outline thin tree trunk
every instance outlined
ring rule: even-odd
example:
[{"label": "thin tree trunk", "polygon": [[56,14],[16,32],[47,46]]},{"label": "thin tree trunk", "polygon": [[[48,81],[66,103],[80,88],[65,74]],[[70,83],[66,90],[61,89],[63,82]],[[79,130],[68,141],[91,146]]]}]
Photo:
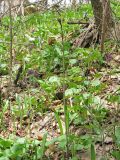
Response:
[{"label": "thin tree trunk", "polygon": [[106,11],[105,16],[105,29],[104,27],[105,33],[105,37],[109,37],[111,29],[112,29],[113,26],[114,28],[114,23],[112,18],[112,14],[110,5],[110,1],[108,0],[103,0],[101,3],[101,0],[91,0],[92,8],[93,8],[93,12],[95,20],[96,27],[98,28],[98,31],[101,36],[102,32],[102,25],[103,15],[104,17],[103,12],[104,12],[106,3],[107,3]]},{"label": "thin tree trunk", "polygon": [[99,33],[101,33],[102,29],[102,19],[103,11],[102,4],[100,0],[91,0],[92,8],[93,8],[93,12],[95,20],[95,23],[98,29]]},{"label": "thin tree trunk", "polygon": [[[112,13],[110,5],[110,1],[108,0],[102,0],[103,12],[105,11],[105,32],[109,32],[111,29],[112,28],[114,27],[114,23],[112,15]],[[104,15],[103,14],[103,16],[104,16]]]}]

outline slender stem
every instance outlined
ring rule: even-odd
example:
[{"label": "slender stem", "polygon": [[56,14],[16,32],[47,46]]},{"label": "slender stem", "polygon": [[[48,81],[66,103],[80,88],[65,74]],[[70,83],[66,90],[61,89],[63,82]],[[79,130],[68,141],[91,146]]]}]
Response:
[{"label": "slender stem", "polygon": [[69,156],[69,144],[68,140],[69,132],[68,117],[68,109],[66,104],[65,95],[65,90],[66,86],[65,82],[66,76],[65,61],[65,57],[64,42],[64,35],[62,21],[61,19],[58,19],[58,21],[60,25],[61,32],[62,44],[62,56],[63,54],[62,59],[63,73],[63,104],[64,108],[65,122],[65,127],[66,141],[66,157],[68,160]]},{"label": "slender stem", "polygon": [[[10,39],[10,47],[9,45],[10,49],[10,57],[9,72],[10,77],[9,82],[9,88],[8,93],[10,93],[11,89],[12,79],[12,65],[13,57],[12,53],[13,47],[13,31],[12,28],[13,28],[12,24],[13,26],[12,21],[12,1],[10,0],[8,0],[9,10],[9,15],[10,21],[9,25]],[[11,104],[9,100],[9,113],[11,110]],[[8,95],[8,100],[9,98],[9,94]]]},{"label": "slender stem", "polygon": [[13,45],[13,34],[12,25],[13,27],[12,21],[12,17],[11,8],[12,8],[11,4],[11,0],[9,0],[9,11],[10,23],[9,27],[10,33],[10,84],[11,86],[12,78],[12,65],[13,57],[12,53]]},{"label": "slender stem", "polygon": [[0,112],[2,109],[2,76],[0,79],[1,84],[0,82]]}]

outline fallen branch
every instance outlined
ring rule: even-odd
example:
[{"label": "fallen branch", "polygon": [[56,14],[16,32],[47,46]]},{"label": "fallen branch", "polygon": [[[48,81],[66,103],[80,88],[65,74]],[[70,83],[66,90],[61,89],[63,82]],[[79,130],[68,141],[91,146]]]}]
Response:
[{"label": "fallen branch", "polygon": [[88,22],[76,21],[68,21],[67,24],[84,24],[89,25],[89,23]]}]

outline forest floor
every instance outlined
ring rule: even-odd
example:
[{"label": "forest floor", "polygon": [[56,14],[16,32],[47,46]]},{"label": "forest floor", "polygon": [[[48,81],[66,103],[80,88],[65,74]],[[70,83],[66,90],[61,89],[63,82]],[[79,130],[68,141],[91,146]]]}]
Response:
[{"label": "forest floor", "polygon": [[[0,68],[0,112],[0,136],[1,148],[0,157],[5,149],[5,157],[8,152],[8,148],[11,149],[7,140],[11,138],[16,139],[16,137],[25,138],[33,141],[37,140],[37,142],[44,143],[45,134],[47,133],[45,155],[43,159],[62,160],[65,154],[66,120],[66,115],[68,115],[70,157],[73,157],[69,160],[95,160],[90,157],[91,153],[91,147],[94,142],[96,155],[96,160],[100,160],[103,158],[106,160],[113,160],[120,156],[119,147],[120,143],[120,107],[120,48],[114,42],[105,43],[105,52],[104,56],[100,54],[99,44],[93,47],[84,48],[77,47],[74,43],[71,47],[71,42],[80,42],[80,32],[86,29],[82,27],[79,32],[78,27],[73,27],[66,22],[73,16],[78,17],[78,15],[82,16],[84,10],[87,10],[89,16],[91,17],[91,11],[90,6],[84,6],[77,10],[63,12],[62,16],[66,18],[63,22],[63,26],[62,27],[60,25],[56,19],[56,14],[50,13],[49,12],[42,15],[37,14],[25,19],[21,22],[19,19],[15,22],[13,44],[13,71],[12,84],[10,84],[9,70],[4,67],[8,65],[9,59],[6,53],[9,53],[8,43],[3,44],[1,55],[2,59],[0,62],[3,63],[3,69]],[[1,36],[6,42],[9,38],[8,29],[6,24],[10,21],[5,19],[3,22],[3,31],[0,32]],[[65,101],[68,113],[65,112],[63,92],[65,86]],[[63,57],[65,53],[65,61],[66,73],[64,76]],[[61,29],[63,27],[65,40],[63,43],[62,38]],[[65,79],[66,86],[62,85]],[[9,157],[14,156],[10,153]],[[2,142],[2,137],[5,141]],[[33,151],[30,156],[32,156]]]},{"label": "forest floor", "polygon": [[[14,121],[14,119],[11,114],[10,111],[6,111],[3,117],[3,131],[1,127],[0,135],[1,137],[8,138],[10,134],[14,133],[17,136],[23,137],[27,137],[32,139],[36,139],[40,141],[42,140],[44,135],[47,131],[48,134],[47,139],[49,141],[56,137],[60,137],[60,130],[58,124],[55,117],[54,110],[59,108],[60,111],[61,109],[61,116],[60,116],[63,128],[65,129],[65,126],[63,110],[63,104],[62,100],[53,100],[51,104],[50,105],[48,101],[45,102],[48,107],[46,112],[42,114],[38,113],[34,113],[34,111],[30,110],[25,117],[22,117],[22,123],[20,119],[21,118],[19,118]],[[103,92],[99,94],[100,99],[101,97],[102,104],[109,112],[105,120],[104,119],[104,124],[101,124],[104,131],[104,141],[103,143],[101,139],[97,141],[95,146],[97,155],[97,159],[99,159],[104,155],[109,155],[111,150],[114,148],[114,143],[112,139],[112,134],[114,126],[118,124],[120,120],[120,112],[119,105],[111,102],[111,103],[107,101],[107,95],[115,95],[119,89],[120,85],[120,50],[116,51],[114,51],[106,54],[106,66],[101,68],[99,72],[101,74],[101,78],[100,81],[106,83],[107,83],[107,87]],[[26,88],[22,89],[13,85],[11,89],[10,95],[11,101],[11,106],[15,103],[14,101],[16,95],[20,96],[22,101],[26,95],[38,97],[43,96],[43,93],[37,92],[39,91],[30,84],[26,84]],[[72,124],[71,125],[69,129],[69,130],[76,135],[82,135],[89,134],[90,131],[84,126],[76,126]],[[55,160],[59,159],[60,155],[60,153],[54,143],[53,145],[50,145],[46,152],[46,156],[51,156]],[[7,79],[6,76],[1,76],[1,83],[2,93],[6,93],[8,86],[9,88],[8,84],[9,76]],[[84,151],[80,153],[79,152],[78,156],[81,155],[82,160],[85,160],[90,159],[89,154]],[[91,73],[90,77],[93,77],[94,73],[94,72],[91,71]],[[68,100],[71,105],[73,105],[71,101],[69,100]],[[90,119],[89,119],[87,123],[90,123]]]}]

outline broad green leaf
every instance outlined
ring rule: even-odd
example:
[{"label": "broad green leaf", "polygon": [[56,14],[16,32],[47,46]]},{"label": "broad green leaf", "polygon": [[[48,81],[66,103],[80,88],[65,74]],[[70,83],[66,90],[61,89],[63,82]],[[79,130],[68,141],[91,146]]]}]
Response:
[{"label": "broad green leaf", "polygon": [[66,138],[64,141],[60,141],[59,143],[59,147],[63,149],[67,148],[66,147]]},{"label": "broad green leaf", "polygon": [[0,156],[0,160],[11,160],[7,157],[3,157],[5,156],[1,157]]},{"label": "broad green leaf", "polygon": [[30,36],[27,34],[25,34],[25,36],[30,42],[35,41],[35,38]]},{"label": "broad green leaf", "polygon": [[84,93],[83,95],[84,99],[88,99],[90,97],[90,93]]},{"label": "broad green leaf", "polygon": [[15,143],[11,148],[11,150],[13,157],[15,157],[23,153],[25,146],[24,144]]},{"label": "broad green leaf", "polygon": [[62,55],[61,49],[57,46],[55,48],[57,52],[59,55],[59,56]]},{"label": "broad green leaf", "polygon": [[[75,150],[79,150],[79,151],[83,149],[85,147],[81,144],[76,144],[74,145],[75,149]],[[77,142],[76,141],[76,143],[77,143]]]},{"label": "broad green leaf", "polygon": [[94,87],[99,86],[101,82],[100,81],[99,79],[95,79],[97,80],[93,80],[91,83],[92,86]]},{"label": "broad green leaf", "polygon": [[46,143],[46,147],[48,147],[48,146],[53,144],[58,141],[58,136],[57,138],[53,138],[51,141],[47,141]]},{"label": "broad green leaf", "polygon": [[90,83],[90,81],[86,81],[88,80],[84,81],[84,84],[88,86]]},{"label": "broad green leaf", "polygon": [[7,64],[0,64],[0,68],[4,68],[7,67]]},{"label": "broad green leaf", "polygon": [[0,138],[0,147],[7,148],[11,146],[12,145],[12,141],[8,140],[3,140],[5,139]]},{"label": "broad green leaf", "polygon": [[96,104],[100,104],[100,97],[99,96],[95,96],[94,98],[93,96],[93,103]]},{"label": "broad green leaf", "polygon": [[58,137],[58,141],[61,141],[66,139],[66,135],[62,135]]},{"label": "broad green leaf", "polygon": [[11,148],[9,149],[7,149],[3,151],[3,156],[8,157],[10,157],[12,155]]},{"label": "broad green leaf", "polygon": [[73,65],[77,63],[77,59],[70,59],[69,61],[71,65]]},{"label": "broad green leaf", "polygon": [[115,151],[112,151],[111,155],[112,153],[112,155],[115,159],[116,160],[120,160],[120,151],[119,151],[113,150]]},{"label": "broad green leaf", "polygon": [[17,143],[21,144],[25,144],[26,140],[25,138],[18,138],[16,142]]},{"label": "broad green leaf", "polygon": [[73,96],[74,94],[78,94],[80,91],[80,89],[73,88],[69,88],[71,89],[67,89],[65,92],[65,96],[67,97],[68,96]]},{"label": "broad green leaf", "polygon": [[60,84],[60,80],[58,76],[53,76],[49,78],[49,82],[51,83],[55,83]]}]

